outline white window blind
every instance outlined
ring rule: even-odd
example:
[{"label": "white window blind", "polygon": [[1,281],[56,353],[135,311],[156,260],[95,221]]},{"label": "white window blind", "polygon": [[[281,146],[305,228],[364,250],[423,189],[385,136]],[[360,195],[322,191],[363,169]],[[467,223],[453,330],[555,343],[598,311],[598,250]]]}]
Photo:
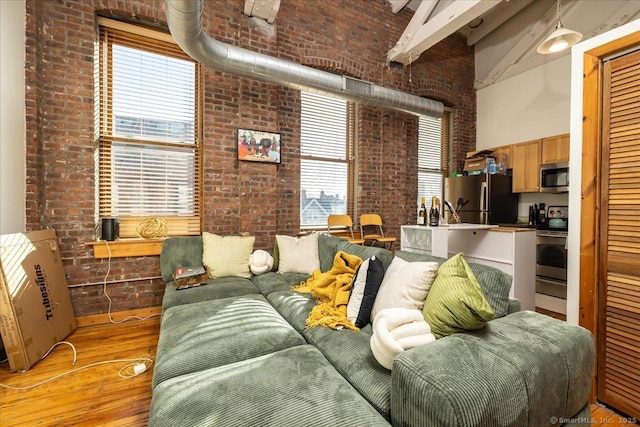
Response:
[{"label": "white window blind", "polygon": [[347,101],[301,91],[301,169],[300,174],[301,190],[300,227],[326,227],[328,215],[336,213],[344,214],[348,212],[351,173],[350,169],[351,156],[349,116],[350,107]]},{"label": "white window blind", "polygon": [[[135,237],[137,224],[146,217],[161,217],[167,221],[170,235],[200,234],[200,218],[199,87],[199,69],[197,64],[176,45],[150,37],[141,36],[132,25],[120,24],[117,29],[106,26],[100,26],[100,188],[100,217],[119,216],[121,222],[120,237]],[[134,32],[122,31],[123,25]]]},{"label": "white window blind", "polygon": [[446,111],[442,118],[435,118],[423,116],[419,117],[418,144],[418,192],[417,205],[424,196],[428,208],[432,197],[435,196],[442,200],[443,194],[443,180],[447,173],[448,153],[448,134],[448,114]]}]

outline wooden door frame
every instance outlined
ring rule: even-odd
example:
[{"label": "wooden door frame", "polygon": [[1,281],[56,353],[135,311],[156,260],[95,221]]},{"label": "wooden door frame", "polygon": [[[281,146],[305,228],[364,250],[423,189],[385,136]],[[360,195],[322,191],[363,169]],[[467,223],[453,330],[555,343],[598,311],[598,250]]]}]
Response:
[{"label": "wooden door frame", "polygon": [[[580,252],[579,324],[592,332],[596,343],[601,339],[598,333],[599,293],[598,281],[599,275],[599,250],[600,174],[602,135],[602,95],[603,91],[602,64],[604,59],[634,47],[640,45],[640,32],[635,32],[584,52],[583,57],[583,89],[582,158]],[[597,359],[594,368],[594,383],[590,400],[595,400],[597,387]]]}]

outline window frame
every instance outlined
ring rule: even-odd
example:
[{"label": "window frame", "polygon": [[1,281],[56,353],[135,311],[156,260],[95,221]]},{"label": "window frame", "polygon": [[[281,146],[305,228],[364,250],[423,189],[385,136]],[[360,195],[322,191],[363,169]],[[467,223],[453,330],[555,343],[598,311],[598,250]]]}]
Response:
[{"label": "window frame", "polygon": [[[357,104],[352,101],[344,100],[346,106],[345,129],[346,127],[345,150],[345,158],[344,160],[320,156],[302,154],[303,149],[301,140],[300,150],[301,152],[300,157],[301,163],[300,170],[302,175],[302,161],[307,160],[345,164],[347,168],[346,197],[346,213],[353,218],[354,213],[355,193],[356,159],[357,109]],[[326,230],[326,220],[324,224],[317,224],[303,225],[300,217],[300,229],[303,231],[322,230]],[[301,216],[303,207],[301,204],[299,215]],[[300,191],[302,196],[302,181],[300,184]],[[318,94],[309,93],[313,96]],[[303,113],[301,107],[301,118]],[[301,99],[303,92],[301,90]]]},{"label": "window frame", "polygon": [[[202,230],[202,146],[203,112],[203,91],[204,85],[202,65],[187,55],[175,42],[170,34],[136,24],[131,24],[100,17],[98,17],[98,31],[96,71],[96,137],[98,141],[98,152],[96,160],[96,227],[101,218],[115,216],[120,217],[120,238],[135,238],[139,236],[137,229],[140,223],[149,217],[162,218],[168,225],[168,236],[200,235]],[[193,144],[175,143],[144,138],[128,138],[114,135],[115,121],[112,103],[113,89],[112,83],[113,63],[112,51],[114,43],[120,45],[187,61],[194,63],[194,125]],[[170,149],[177,149],[185,153],[193,152],[194,161],[193,180],[193,212],[188,215],[155,215],[151,214],[133,215],[114,215],[111,198],[113,179],[112,167],[113,163],[112,148],[116,142],[139,145],[141,147],[153,146]]]},{"label": "window frame", "polygon": [[[417,181],[417,191],[416,206],[420,207],[422,197],[427,198],[425,194],[420,187],[420,183],[419,176],[421,172],[426,173],[440,173],[441,177],[441,190],[438,196],[441,201],[444,200],[445,195],[444,180],[449,175],[451,167],[452,151],[452,120],[453,110],[446,106],[440,119],[440,155],[439,168],[427,168],[421,167],[418,160],[416,173]],[[417,158],[420,157],[421,144],[419,139],[420,131],[420,125],[418,121],[418,137]],[[427,207],[430,206],[430,200],[426,200]]]}]

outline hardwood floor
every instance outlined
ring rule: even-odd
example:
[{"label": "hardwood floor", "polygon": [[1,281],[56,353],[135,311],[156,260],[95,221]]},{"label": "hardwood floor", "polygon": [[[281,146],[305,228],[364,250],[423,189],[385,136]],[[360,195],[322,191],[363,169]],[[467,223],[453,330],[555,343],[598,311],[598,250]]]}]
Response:
[{"label": "hardwood floor", "polygon": [[[151,398],[151,382],[153,367],[140,375],[129,379],[120,378],[119,372],[128,362],[102,364],[73,373],[29,390],[11,390],[0,386],[0,427],[19,426],[146,426]],[[81,327],[65,339],[74,345],[77,351],[77,364],[72,367],[73,351],[68,345],[59,345],[43,360],[24,373],[9,373],[8,361],[0,364],[0,383],[17,388],[34,384],[59,374],[97,362],[119,359],[135,359],[142,356],[154,356],[159,332],[159,316],[142,321],[134,321],[117,325],[109,324]]]},{"label": "hardwood floor", "polygon": [[547,315],[554,318],[561,320],[566,321],[566,315],[548,310],[538,307],[536,307],[535,310],[536,312]]},{"label": "hardwood floor", "polygon": [[[146,426],[151,399],[151,380],[153,367],[139,376],[129,379],[119,377],[119,371],[127,362],[101,364],[73,373],[29,390],[11,390],[0,387],[0,427],[21,426]],[[9,373],[8,361],[0,364],[0,383],[15,387],[21,387],[34,384],[65,372],[98,362],[119,359],[133,359],[144,356],[154,356],[159,332],[159,316],[143,321],[134,321],[117,325],[113,324],[94,325],[80,327],[66,339],[77,348],[77,363],[72,367],[73,353],[69,346],[60,345],[48,356],[25,373]],[[599,405],[592,405],[593,426],[609,426],[629,425],[630,421]]]}]

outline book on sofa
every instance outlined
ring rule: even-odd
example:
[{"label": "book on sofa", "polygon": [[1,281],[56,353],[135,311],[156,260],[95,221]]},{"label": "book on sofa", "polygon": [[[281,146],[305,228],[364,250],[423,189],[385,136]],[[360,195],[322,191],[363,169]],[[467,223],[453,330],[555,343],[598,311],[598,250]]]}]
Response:
[{"label": "book on sofa", "polygon": [[205,284],[208,278],[208,274],[206,270],[202,265],[197,267],[179,268],[175,270],[173,277],[176,284],[176,289],[185,289],[194,287],[199,286]]}]

